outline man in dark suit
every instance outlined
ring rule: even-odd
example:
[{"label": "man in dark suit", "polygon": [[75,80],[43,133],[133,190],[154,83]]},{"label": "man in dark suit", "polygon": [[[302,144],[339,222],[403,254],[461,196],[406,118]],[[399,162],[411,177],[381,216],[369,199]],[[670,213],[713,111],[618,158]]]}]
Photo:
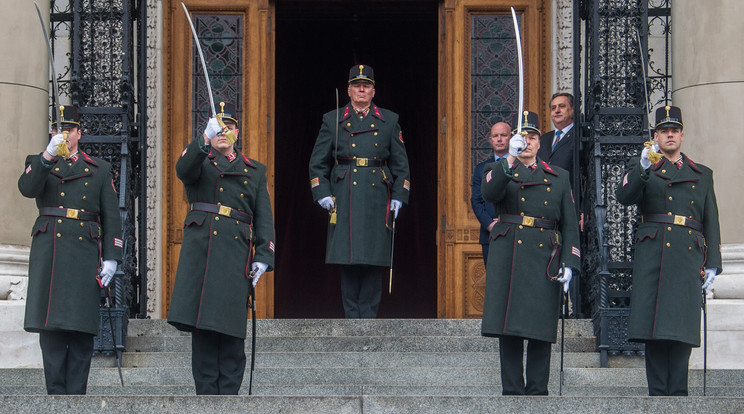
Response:
[{"label": "man in dark suit", "polygon": [[537,156],[542,160],[553,166],[558,166],[569,172],[570,182],[573,187],[574,139],[573,128],[574,124],[573,120],[574,112],[573,103],[574,97],[568,93],[556,93],[551,97],[550,106],[551,119],[555,128],[555,130],[543,134],[540,138],[540,149]]},{"label": "man in dark suit", "polygon": [[497,162],[508,155],[511,126],[504,122],[500,122],[492,125],[489,137],[489,141],[493,150],[493,156],[480,163],[474,168],[471,183],[471,206],[480,224],[480,231],[479,242],[482,248],[484,262],[487,266],[487,260],[489,248],[489,237],[490,231],[496,222],[498,215],[495,210],[494,205],[483,200],[481,189],[481,183],[483,176],[485,165],[492,162]]},{"label": "man in dark suit", "polygon": [[[567,171],[569,175],[569,182],[573,190],[574,182],[574,130],[573,125],[574,109],[573,105],[574,97],[569,93],[562,92],[553,94],[549,106],[552,120],[555,130],[547,132],[540,137],[540,148],[538,152],[538,157],[552,166],[557,166]],[[580,294],[581,284],[579,278],[579,274],[574,282],[569,293],[569,308],[573,311],[581,312],[581,309],[574,309],[574,305],[578,303],[579,308],[578,298]],[[582,227],[583,216],[580,221],[580,229]]]},{"label": "man in dark suit", "polygon": [[377,106],[372,100],[375,95],[374,69],[366,65],[356,65],[350,69],[347,92],[351,101],[346,106],[326,112],[309,162],[310,183],[313,200],[330,213],[327,237],[326,263],[341,265],[341,292],[346,318],[375,318],[381,297],[381,278],[383,269],[390,265],[391,251],[392,224],[400,208],[408,202],[410,186],[409,164],[397,113]]}]

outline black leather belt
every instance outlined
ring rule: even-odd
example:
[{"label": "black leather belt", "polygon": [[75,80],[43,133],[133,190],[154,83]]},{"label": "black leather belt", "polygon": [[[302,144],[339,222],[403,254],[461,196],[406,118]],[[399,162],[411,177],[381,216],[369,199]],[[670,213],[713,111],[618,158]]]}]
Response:
[{"label": "black leather belt", "polygon": [[230,217],[248,224],[252,224],[252,216],[246,213],[227,206],[200,202],[191,203],[191,211],[201,211],[218,214],[223,216]]},{"label": "black leather belt", "polygon": [[677,225],[691,228],[700,232],[704,231],[703,230],[703,225],[698,221],[682,216],[676,215],[654,214],[648,214],[641,217],[642,222],[651,222]]},{"label": "black leather belt", "polygon": [[546,219],[537,218],[528,216],[514,215],[508,214],[500,214],[498,222],[501,222],[517,224],[529,227],[533,227],[551,229],[556,229],[556,222],[552,220]]},{"label": "black leather belt", "polygon": [[52,207],[41,207],[39,210],[39,214],[45,216],[51,216],[68,218],[78,220],[91,221],[98,222],[98,213],[85,212],[81,210],[68,208]]},{"label": "black leather belt", "polygon": [[381,167],[386,165],[386,160],[375,159],[363,158],[343,158],[337,160],[338,164],[345,165],[354,165],[358,167]]}]

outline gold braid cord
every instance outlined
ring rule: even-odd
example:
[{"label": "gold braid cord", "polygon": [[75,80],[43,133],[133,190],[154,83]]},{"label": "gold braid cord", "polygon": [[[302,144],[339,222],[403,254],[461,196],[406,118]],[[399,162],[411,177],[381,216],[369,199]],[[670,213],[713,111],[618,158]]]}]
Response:
[{"label": "gold braid cord", "polygon": [[657,163],[662,157],[662,154],[661,154],[657,152],[653,149],[655,142],[653,141],[646,141],[645,143],[644,141],[644,146],[649,149],[648,155],[648,159],[651,163],[652,165]]}]

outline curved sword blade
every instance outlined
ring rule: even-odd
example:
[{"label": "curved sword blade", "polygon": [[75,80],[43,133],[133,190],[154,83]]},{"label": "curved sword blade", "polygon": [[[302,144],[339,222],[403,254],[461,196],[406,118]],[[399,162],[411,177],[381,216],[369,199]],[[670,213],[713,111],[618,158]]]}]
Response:
[{"label": "curved sword blade", "polygon": [[511,11],[515,32],[517,47],[519,74],[519,93],[518,97],[517,128],[517,134],[521,134],[522,130],[522,114],[524,106],[524,78],[523,59],[521,39],[521,33],[520,31],[516,13],[514,7],[511,7]]},{"label": "curved sword blade", "polygon": [[646,61],[645,62],[643,48],[640,34],[637,29],[636,32],[639,50],[639,55],[641,62],[643,76],[644,94],[645,99],[647,120],[649,136],[649,141],[653,141],[653,138],[651,134],[651,110],[648,93],[648,89],[647,85],[648,81]]},{"label": "curved sword blade", "polygon": [[[54,111],[59,110],[59,106],[61,105],[59,97],[59,91],[57,81],[57,77],[54,65],[54,58],[49,35],[48,36],[46,25],[42,17],[38,4],[35,1],[34,3],[39,19],[48,49],[51,76],[53,87],[54,105]],[[62,133],[61,122],[61,114],[57,116],[57,129],[58,133]]]},{"label": "curved sword blade", "polygon": [[193,38],[198,51],[204,74],[209,95],[209,99],[211,107],[213,117],[217,117],[216,111],[214,103],[214,99],[212,93],[211,85],[205,60],[204,56],[197,33],[195,27],[191,18],[188,9],[182,1],[182,5],[192,32]]}]

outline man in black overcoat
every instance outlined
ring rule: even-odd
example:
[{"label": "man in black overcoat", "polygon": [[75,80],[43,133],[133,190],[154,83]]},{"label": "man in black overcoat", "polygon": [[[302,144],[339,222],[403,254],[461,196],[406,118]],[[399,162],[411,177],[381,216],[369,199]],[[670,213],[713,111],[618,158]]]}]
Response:
[{"label": "man in black overcoat", "polygon": [[108,286],[122,257],[121,218],[110,163],[80,151],[81,127],[77,106],[64,105],[59,115],[62,131],[55,131],[44,153],[27,156],[24,170],[18,181],[19,190],[26,197],[35,198],[39,213],[32,230],[32,241],[29,262],[29,282],[23,329],[30,332],[38,332],[48,394],[85,394],[93,349],[93,338],[98,332],[100,296],[100,285]]}]

